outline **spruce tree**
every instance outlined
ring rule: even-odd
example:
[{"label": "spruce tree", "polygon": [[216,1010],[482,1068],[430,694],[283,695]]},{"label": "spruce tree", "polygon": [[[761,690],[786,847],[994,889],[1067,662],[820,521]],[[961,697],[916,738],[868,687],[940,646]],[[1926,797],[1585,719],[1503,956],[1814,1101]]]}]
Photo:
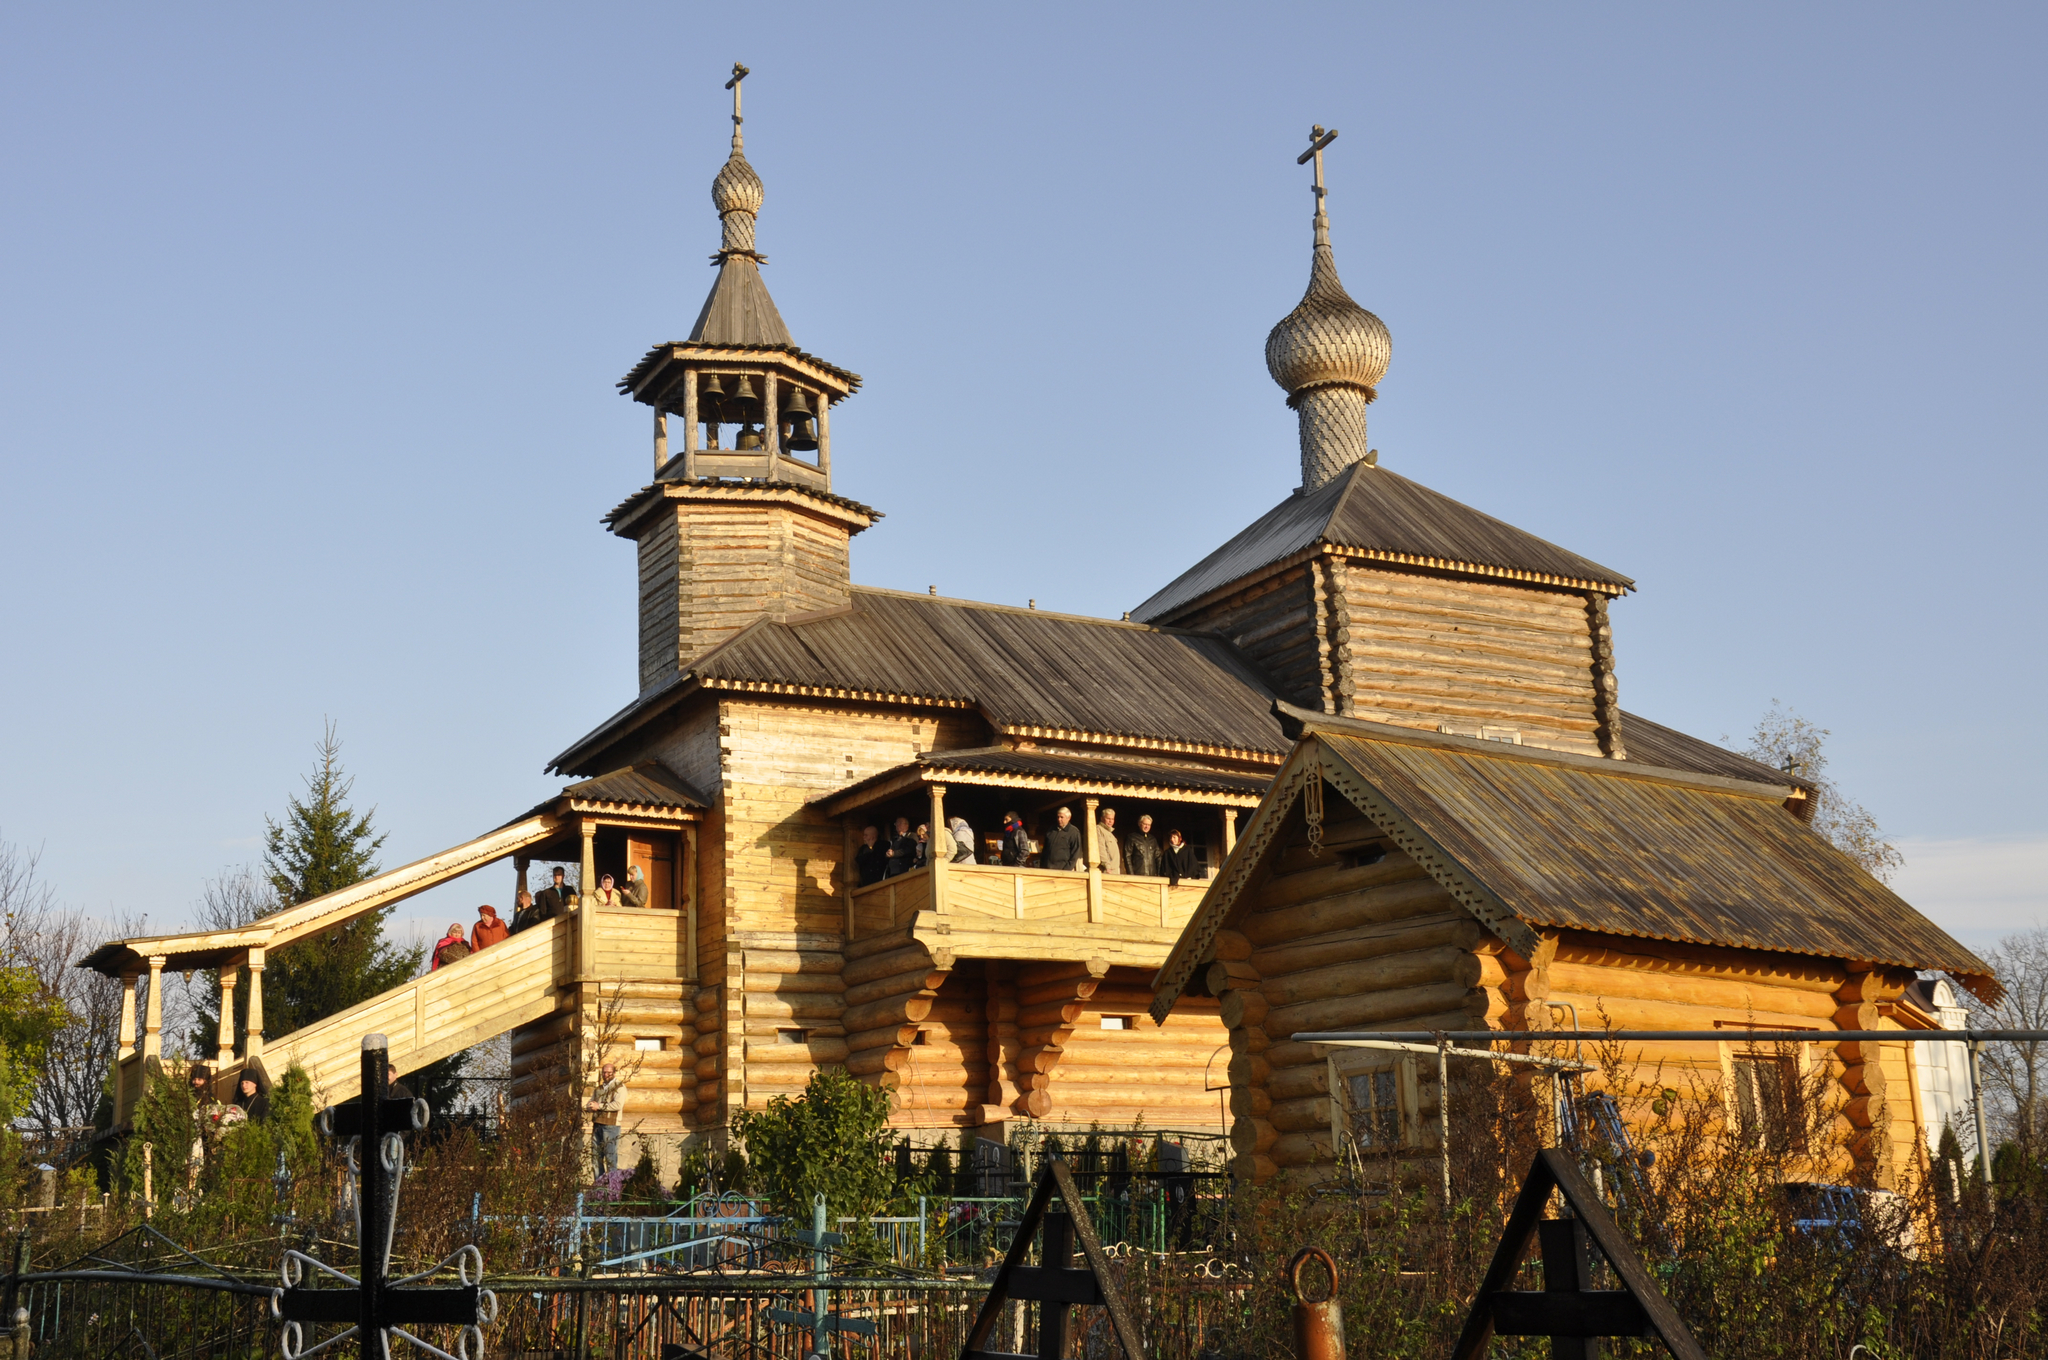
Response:
[{"label": "spruce tree", "polygon": [[[265,874],[280,911],[371,878],[381,870],[375,858],[386,837],[373,827],[374,809],[358,813],[348,805],[354,781],[344,773],[339,760],[341,745],[331,722],[324,731],[314,772],[306,778],[307,796],[290,798],[282,822],[266,818]],[[281,947],[268,957],[265,979],[265,1031],[282,1036],[408,982],[417,973],[424,951],[392,944],[383,933],[392,908],[385,908],[314,937]]]}]

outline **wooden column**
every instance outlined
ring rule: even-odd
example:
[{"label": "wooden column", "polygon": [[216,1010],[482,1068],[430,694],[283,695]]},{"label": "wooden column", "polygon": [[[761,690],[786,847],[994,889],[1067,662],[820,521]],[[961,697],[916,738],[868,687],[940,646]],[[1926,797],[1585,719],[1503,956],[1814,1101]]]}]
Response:
[{"label": "wooden column", "polygon": [[762,403],[764,416],[762,436],[765,459],[766,475],[770,480],[774,480],[778,471],[777,461],[781,454],[779,429],[780,421],[778,383],[777,375],[771,371],[764,376]]},{"label": "wooden column", "polygon": [[162,1002],[161,991],[162,971],[168,959],[163,956],[152,956],[148,959],[149,982],[142,1050],[145,1059],[161,1057]]},{"label": "wooden column", "polygon": [[944,829],[944,805],[945,785],[930,785],[930,808],[931,828],[928,853],[931,860],[930,868],[932,883],[932,905],[934,911],[943,913],[946,909],[946,856],[941,854],[939,837]]},{"label": "wooden column", "polygon": [[684,891],[685,950],[685,980],[694,981],[698,979],[698,932],[700,893],[699,887],[698,828],[695,824],[686,824],[682,831],[677,876]]},{"label": "wooden column", "polygon": [[124,972],[122,976],[122,995],[120,1025],[118,1038],[117,1061],[124,1060],[134,1053],[136,1045],[136,992],[138,972]]},{"label": "wooden column", "polygon": [[251,947],[248,954],[249,988],[246,1010],[243,1051],[246,1059],[257,1059],[262,1055],[264,1048],[264,1020],[262,1000],[262,980],[266,959],[266,948],[260,945]]},{"label": "wooden column", "polygon": [[684,473],[686,477],[694,476],[695,454],[700,446],[700,408],[698,398],[698,376],[695,369],[687,370],[684,377],[684,405],[683,418],[685,426],[683,439]]},{"label": "wooden column", "polygon": [[1215,872],[1220,873],[1221,866],[1235,850],[1237,809],[1225,806],[1222,810],[1222,824],[1221,855],[1215,867]]},{"label": "wooden column", "polygon": [[530,858],[525,856],[516,856],[514,861],[515,865],[515,886],[514,907],[515,915],[518,908],[517,899],[519,894],[530,893],[529,876]]},{"label": "wooden column", "polygon": [[844,918],[844,937],[850,943],[855,937],[855,926],[853,892],[858,883],[857,863],[855,858],[856,846],[852,815],[842,818],[842,857],[840,863],[840,872]]},{"label": "wooden column", "polygon": [[234,1000],[239,964],[229,961],[220,968],[220,1013],[217,1026],[216,1071],[223,1069],[232,1062],[234,1055]]},{"label": "wooden column", "polygon": [[819,471],[825,476],[829,490],[830,463],[830,441],[829,418],[831,403],[830,393],[821,392],[817,413],[819,447],[817,453]]},{"label": "wooden column", "polygon": [[657,475],[666,464],[669,456],[668,412],[658,405],[654,409],[654,468]]},{"label": "wooden column", "polygon": [[1086,857],[1088,919],[1090,923],[1100,923],[1103,919],[1103,893],[1101,867],[1098,854],[1097,825],[1099,799],[1091,797],[1084,799],[1084,853]]},{"label": "wooden column", "polygon": [[595,822],[587,819],[580,822],[581,840],[581,857],[579,882],[577,976],[585,978],[595,976],[597,960],[597,933],[595,903],[597,887],[594,853]]}]

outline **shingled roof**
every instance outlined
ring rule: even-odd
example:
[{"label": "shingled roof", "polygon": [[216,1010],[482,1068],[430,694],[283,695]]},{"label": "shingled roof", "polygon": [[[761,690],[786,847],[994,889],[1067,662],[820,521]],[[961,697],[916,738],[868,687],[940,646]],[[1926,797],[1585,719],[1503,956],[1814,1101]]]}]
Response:
[{"label": "shingled roof", "polygon": [[794,347],[794,341],[762,279],[755,260],[737,255],[725,258],[689,337],[690,342],[747,347]]},{"label": "shingled roof", "polygon": [[1257,862],[1274,844],[1307,779],[1320,777],[1344,794],[1487,926],[1520,949],[1543,928],[1830,957],[1949,972],[1987,1001],[2002,994],[1989,966],[1782,807],[1786,785],[1743,781],[1315,715],[1288,708],[1302,738],[1240,839],[1240,851],[1213,885],[1157,978],[1161,1016],[1239,905]]},{"label": "shingled roof", "polygon": [[1360,462],[1311,493],[1291,496],[1133,610],[1133,617],[1145,621],[1169,620],[1175,611],[1238,579],[1323,543],[1370,558],[1620,594],[1634,588],[1632,579],[1378,466]]},{"label": "shingled roof", "polygon": [[580,773],[625,732],[698,687],[934,703],[978,709],[999,732],[1027,736],[1080,734],[1158,743],[1170,749],[1240,752],[1277,759],[1289,747],[1270,708],[1274,693],[1267,680],[1231,644],[1213,635],[855,586],[849,608],[787,623],[757,621],[692,664],[674,681],[644,695],[556,758],[550,768]]}]

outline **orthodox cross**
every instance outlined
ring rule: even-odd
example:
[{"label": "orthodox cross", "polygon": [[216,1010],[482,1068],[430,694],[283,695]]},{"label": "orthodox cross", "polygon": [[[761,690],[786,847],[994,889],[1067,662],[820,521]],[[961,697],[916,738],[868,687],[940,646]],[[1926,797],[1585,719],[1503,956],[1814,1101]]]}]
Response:
[{"label": "orthodox cross", "polygon": [[733,96],[733,109],[732,120],[734,125],[733,146],[737,151],[742,145],[741,125],[743,121],[741,114],[741,83],[751,71],[741,63],[735,62],[731,78],[725,83],[724,88],[731,91]]},{"label": "orthodox cross", "polygon": [[1297,157],[1297,165],[1314,161],[1314,180],[1313,191],[1316,201],[1316,211],[1319,216],[1324,213],[1324,198],[1325,194],[1322,153],[1339,135],[1336,129],[1325,130],[1322,126],[1312,126],[1310,147]]},{"label": "orthodox cross", "polygon": [[[394,1281],[388,1277],[396,1205],[406,1168],[404,1133],[424,1129],[428,1120],[424,1101],[389,1098],[388,1039],[372,1033],[362,1040],[361,1097],[356,1105],[333,1108],[321,1114],[321,1131],[348,1141],[347,1157],[357,1221],[360,1280],[303,1253],[287,1249],[281,1268],[284,1287],[271,1291],[271,1316],[285,1323],[281,1344],[284,1360],[302,1360],[355,1337],[362,1360],[388,1360],[394,1335],[443,1360],[482,1360],[482,1325],[496,1322],[496,1296],[480,1287],[483,1259],[472,1244],[427,1270]],[[455,1357],[404,1329],[425,1324],[454,1325],[463,1328]],[[304,1343],[306,1324],[349,1324],[345,1330],[309,1346]],[[455,1287],[401,1288],[453,1268],[460,1283]],[[320,1289],[303,1284],[308,1268],[339,1283]]]}]

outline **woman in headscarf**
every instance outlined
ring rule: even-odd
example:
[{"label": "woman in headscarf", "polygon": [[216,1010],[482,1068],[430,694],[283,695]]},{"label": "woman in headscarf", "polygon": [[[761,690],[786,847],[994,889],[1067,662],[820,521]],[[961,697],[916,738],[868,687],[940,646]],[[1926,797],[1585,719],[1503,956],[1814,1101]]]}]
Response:
[{"label": "woman in headscarf", "polygon": [[430,972],[445,964],[451,964],[467,957],[472,951],[464,936],[464,929],[460,921],[450,924],[447,934],[434,946]]},{"label": "woman in headscarf", "polygon": [[267,1094],[267,1085],[259,1068],[251,1066],[242,1069],[234,1104],[242,1110],[248,1120],[261,1121],[267,1118],[270,1109]]},{"label": "woman in headscarf", "polygon": [[977,863],[974,847],[973,831],[964,818],[956,815],[949,819],[948,828],[954,847],[950,863]]},{"label": "woman in headscarf", "polygon": [[472,949],[479,950],[509,938],[510,929],[498,916],[493,906],[486,904],[479,907],[479,919],[471,930]]}]

